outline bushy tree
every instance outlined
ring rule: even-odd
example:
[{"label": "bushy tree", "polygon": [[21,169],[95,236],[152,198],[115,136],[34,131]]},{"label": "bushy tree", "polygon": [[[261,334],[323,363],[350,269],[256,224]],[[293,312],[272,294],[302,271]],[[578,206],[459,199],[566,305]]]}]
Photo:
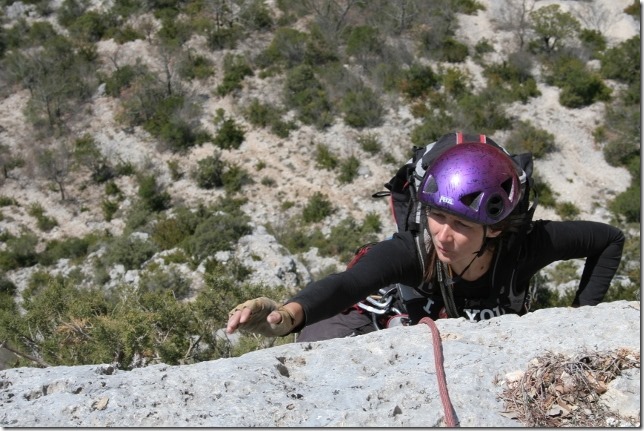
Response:
[{"label": "bushy tree", "polygon": [[530,24],[538,38],[533,42],[537,49],[548,54],[561,49],[565,44],[567,40],[577,35],[577,32],[582,28],[579,22],[571,13],[562,11],[559,4],[553,4],[538,8],[529,14],[530,20]]}]

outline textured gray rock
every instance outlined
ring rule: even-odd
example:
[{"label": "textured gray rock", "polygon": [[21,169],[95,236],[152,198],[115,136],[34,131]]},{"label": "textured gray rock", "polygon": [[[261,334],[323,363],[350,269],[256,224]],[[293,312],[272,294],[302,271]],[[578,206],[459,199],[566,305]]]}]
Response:
[{"label": "textured gray rock", "polygon": [[[8,369],[0,372],[0,425],[12,427],[106,427],[197,426],[214,427],[335,426],[422,427],[444,425],[444,413],[439,395],[430,329],[422,324],[414,327],[400,327],[352,338],[285,345],[230,358],[184,366],[157,365],[127,371],[115,370],[108,365]],[[460,319],[438,320],[437,325],[442,335],[448,391],[461,426],[494,427],[516,427],[522,424],[502,415],[503,403],[497,398],[503,390],[507,376],[526,369],[532,359],[548,353],[570,355],[586,352],[614,351],[620,347],[640,351],[640,302],[619,301],[591,307],[539,310],[522,317],[507,315],[477,324]],[[635,416],[631,424],[639,426],[640,369],[630,370],[611,385],[605,405],[622,405],[624,412]]]}]

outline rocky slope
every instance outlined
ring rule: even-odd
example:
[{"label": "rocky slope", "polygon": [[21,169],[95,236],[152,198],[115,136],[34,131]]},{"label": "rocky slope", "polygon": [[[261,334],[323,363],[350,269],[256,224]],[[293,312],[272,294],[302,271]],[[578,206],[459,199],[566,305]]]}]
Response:
[{"label": "rocky slope", "polygon": [[[309,198],[318,191],[326,195],[338,211],[322,223],[326,231],[349,215],[360,221],[369,213],[379,214],[385,237],[395,229],[387,203],[370,198],[395,172],[396,166],[384,163],[377,157],[370,157],[357,148],[357,138],[362,133],[338,121],[324,132],[304,125],[284,140],[246,123],[241,112],[253,97],[274,102],[279,100],[280,78],[247,77],[242,92],[224,97],[214,96],[211,90],[221,83],[222,72],[202,82],[191,83],[190,93],[202,101],[201,125],[212,134],[216,131],[212,119],[219,108],[236,119],[247,131],[240,149],[224,151],[222,157],[253,173],[260,161],[266,166],[255,178],[255,184],[242,191],[248,201],[242,209],[251,217],[255,235],[252,241],[267,240],[269,244],[255,247],[272,247],[286,267],[256,264],[252,282],[270,281],[295,288],[329,266],[343,267],[344,263],[334,258],[320,258],[313,249],[304,256],[289,256],[263,228],[268,225],[280,227],[290,217],[299,214]],[[600,150],[593,145],[592,132],[601,120],[605,107],[600,103],[579,109],[568,109],[559,105],[557,88],[538,83],[541,96],[507,108],[514,121],[527,120],[555,136],[558,151],[535,163],[535,170],[550,186],[560,201],[570,202],[580,209],[580,218],[607,222],[610,218],[605,203],[628,187],[631,178],[626,169],[608,166]],[[102,213],[103,185],[88,183],[84,178],[76,178],[67,186],[69,198],[64,202],[48,181],[35,175],[35,165],[29,164],[2,181],[0,195],[18,202],[0,217],[0,232],[18,235],[27,229],[38,234],[42,242],[86,235],[91,232],[108,232],[119,236],[124,226],[123,218],[136,198],[136,180],[131,177],[119,177],[116,183],[126,197],[112,221],[106,221]],[[188,175],[200,159],[212,154],[216,147],[208,143],[181,155],[158,151],[156,140],[140,128],[126,129],[115,119],[120,102],[99,90],[77,119],[72,135],[78,137],[89,132],[107,158],[131,163],[138,168],[157,172],[159,181],[173,197],[173,204],[213,203],[225,191],[200,189]],[[18,89],[0,100],[0,138],[13,152],[31,160],[38,141],[24,114],[29,95],[28,91]],[[498,23],[503,12],[497,3],[481,0],[487,9],[472,16],[461,15],[458,37],[472,45],[485,37],[495,47],[488,61],[498,61],[515,47],[511,32],[500,30]],[[408,134],[418,122],[409,112],[409,105],[389,99],[384,125],[367,130],[382,142],[383,149],[400,161],[407,160],[411,146]],[[589,7],[605,15],[603,22],[612,24],[603,30],[611,46],[639,33],[639,23],[623,12],[630,0],[592,2],[556,1],[564,10],[577,11]],[[155,71],[159,68],[158,59],[148,43],[140,40],[117,45],[112,39],[96,44],[105,74],[113,71],[114,61],[122,65],[142,61]],[[334,172],[317,169],[311,154],[316,144],[322,144],[341,157],[362,156],[359,179],[349,184],[340,184]],[[32,204],[40,204],[48,217],[55,219],[59,225],[46,232],[38,230],[36,218],[27,213]],[[11,18],[41,19],[28,6],[16,1],[5,12]],[[8,272],[7,277],[22,290],[36,267]],[[221,70],[222,55],[205,50],[202,38],[194,37],[187,45],[211,56],[217,70]],[[111,284],[136,281],[137,273],[126,273],[115,268]],[[185,175],[182,179],[172,180],[167,163],[170,159],[178,161]],[[269,42],[265,36],[251,46],[243,45],[238,49],[256,52]],[[535,218],[559,218],[550,208],[538,207]],[[470,60],[463,65],[472,77],[480,76],[481,67]],[[239,245],[232,253],[248,262],[247,247]],[[51,272],[70,271],[65,261]],[[502,143],[507,132],[500,131],[494,138]],[[291,200],[295,205],[284,211],[280,205]],[[201,281],[197,272],[193,277],[196,287]],[[292,273],[276,279],[274,274]],[[264,185],[260,178],[271,180]]]}]

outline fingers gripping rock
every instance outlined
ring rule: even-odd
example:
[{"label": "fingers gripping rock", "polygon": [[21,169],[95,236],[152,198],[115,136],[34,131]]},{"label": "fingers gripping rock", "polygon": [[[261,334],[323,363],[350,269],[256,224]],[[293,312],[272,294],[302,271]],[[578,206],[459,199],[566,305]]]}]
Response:
[{"label": "fingers gripping rock", "polygon": [[[261,297],[249,300],[235,307],[229,314],[229,316],[238,311],[249,308],[251,313],[250,318],[247,322],[240,324],[239,329],[245,332],[251,332],[266,336],[282,336],[290,333],[293,329],[295,325],[295,320],[293,315],[282,306],[270,299],[265,297]],[[280,322],[275,324],[269,323],[266,319],[269,314],[276,310],[281,316]]]}]

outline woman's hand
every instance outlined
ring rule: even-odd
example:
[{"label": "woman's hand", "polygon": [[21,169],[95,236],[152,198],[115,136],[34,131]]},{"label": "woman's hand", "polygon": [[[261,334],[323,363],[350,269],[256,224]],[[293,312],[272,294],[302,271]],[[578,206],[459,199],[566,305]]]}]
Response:
[{"label": "woman's hand", "polygon": [[287,335],[303,321],[303,311],[300,305],[296,303],[291,303],[284,305],[280,305],[271,299],[264,297],[259,297],[245,302],[236,306],[234,309],[229,312],[229,318],[226,330],[227,334],[232,334],[238,329],[246,332],[250,332],[272,337]]}]

